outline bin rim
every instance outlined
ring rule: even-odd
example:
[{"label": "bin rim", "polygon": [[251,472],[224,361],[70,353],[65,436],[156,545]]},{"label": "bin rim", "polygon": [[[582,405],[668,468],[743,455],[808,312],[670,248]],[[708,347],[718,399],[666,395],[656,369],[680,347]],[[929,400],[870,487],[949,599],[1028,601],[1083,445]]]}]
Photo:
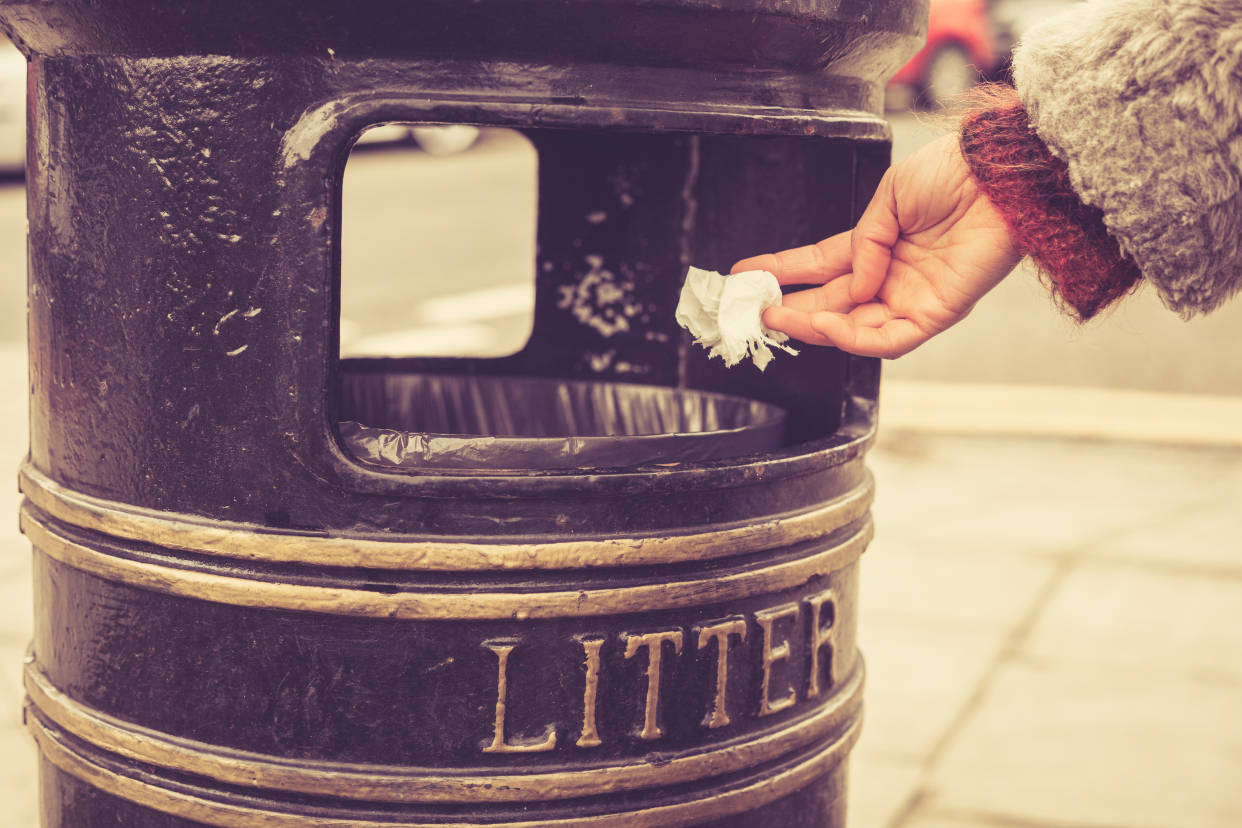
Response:
[{"label": "bin rim", "polygon": [[842,418],[835,432],[803,442],[787,444],[778,449],[721,459],[599,469],[424,469],[412,474],[364,461],[347,452],[334,432],[328,448],[333,457],[331,467],[339,484],[352,490],[380,496],[519,498],[555,496],[608,496],[650,491],[656,471],[660,485],[695,490],[741,487],[822,473],[826,467],[840,467],[861,459],[876,441],[877,405],[865,396],[847,396]]}]

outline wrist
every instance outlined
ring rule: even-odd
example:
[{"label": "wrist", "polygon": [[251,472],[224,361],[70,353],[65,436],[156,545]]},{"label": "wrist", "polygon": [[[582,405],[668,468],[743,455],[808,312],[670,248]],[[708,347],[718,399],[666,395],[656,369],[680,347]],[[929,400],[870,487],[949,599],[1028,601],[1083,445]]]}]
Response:
[{"label": "wrist", "polygon": [[961,154],[980,189],[1006,222],[1021,253],[1030,257],[1065,309],[1081,320],[1087,320],[1134,288],[1141,275],[1134,262],[1122,254],[1116,241],[1105,228],[1102,211],[1084,203],[1073,190],[1065,164],[1054,156],[1030,126],[1027,112],[1011,89],[986,105],[968,113],[963,120],[960,138]]}]

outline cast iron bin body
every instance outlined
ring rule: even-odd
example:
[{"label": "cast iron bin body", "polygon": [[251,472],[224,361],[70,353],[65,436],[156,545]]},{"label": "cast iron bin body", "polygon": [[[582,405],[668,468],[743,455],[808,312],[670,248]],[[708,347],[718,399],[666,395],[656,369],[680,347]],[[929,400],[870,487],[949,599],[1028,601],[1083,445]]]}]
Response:
[{"label": "cast iron bin body", "polygon": [[[21,521],[35,549],[36,632],[26,673],[28,723],[40,746],[44,826],[677,825],[843,825],[845,757],[858,731],[862,666],[855,647],[856,561],[870,535],[870,480],[861,460],[874,426],[877,364],[820,348],[776,360],[766,374],[714,365],[677,330],[672,313],[687,264],[723,269],[736,257],[814,240],[851,226],[889,159],[881,86],[922,37],[926,9],[903,0],[655,2],[479,0],[475,2],[112,2],[3,0],[0,22],[32,60],[29,159],[31,440]],[[535,334],[519,354],[499,360],[392,360],[343,365],[336,358],[340,176],[354,136],[383,121],[459,122],[520,128],[540,152]],[[779,403],[791,416],[787,448],[714,462],[575,471],[395,473],[350,458],[335,436],[337,382],[344,371],[447,372],[631,381],[729,392]],[[584,323],[564,297],[613,319],[612,295],[582,291],[590,256],[603,263],[634,314],[627,329]]]}]

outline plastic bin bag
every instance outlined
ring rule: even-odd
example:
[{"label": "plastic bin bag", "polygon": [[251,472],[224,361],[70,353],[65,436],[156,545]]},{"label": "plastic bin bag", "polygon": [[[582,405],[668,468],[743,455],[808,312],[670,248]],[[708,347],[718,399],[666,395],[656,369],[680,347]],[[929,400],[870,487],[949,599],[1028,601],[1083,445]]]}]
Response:
[{"label": "plastic bin bag", "polygon": [[775,405],[718,393],[633,384],[520,377],[345,372],[342,376],[341,415],[338,431],[345,448],[359,460],[395,469],[552,469],[618,467],[723,459],[778,448],[784,441],[785,411]]}]

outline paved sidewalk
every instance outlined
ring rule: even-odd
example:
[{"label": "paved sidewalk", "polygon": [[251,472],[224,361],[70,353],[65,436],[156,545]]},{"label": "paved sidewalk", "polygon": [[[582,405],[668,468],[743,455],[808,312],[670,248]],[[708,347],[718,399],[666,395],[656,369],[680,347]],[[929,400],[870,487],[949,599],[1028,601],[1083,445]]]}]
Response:
[{"label": "paved sidewalk", "polygon": [[1242,451],[1078,441],[944,436],[886,431],[869,461],[878,481],[877,536],[863,560],[860,633],[869,669],[866,724],[852,767],[852,825],[856,828],[1189,828],[1242,825],[1242,470]]}]

